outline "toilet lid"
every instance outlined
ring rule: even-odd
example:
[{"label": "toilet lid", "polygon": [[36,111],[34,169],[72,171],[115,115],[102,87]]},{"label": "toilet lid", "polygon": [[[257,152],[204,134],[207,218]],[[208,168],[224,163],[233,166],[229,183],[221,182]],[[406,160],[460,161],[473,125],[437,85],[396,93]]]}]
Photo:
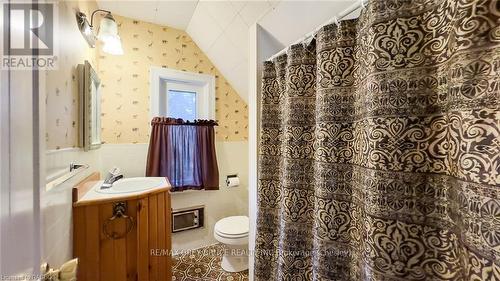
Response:
[{"label": "toilet lid", "polygon": [[239,236],[243,235],[248,234],[249,228],[249,220],[247,216],[230,216],[232,217],[227,217],[220,220],[215,224],[215,231],[219,234],[230,236]]}]

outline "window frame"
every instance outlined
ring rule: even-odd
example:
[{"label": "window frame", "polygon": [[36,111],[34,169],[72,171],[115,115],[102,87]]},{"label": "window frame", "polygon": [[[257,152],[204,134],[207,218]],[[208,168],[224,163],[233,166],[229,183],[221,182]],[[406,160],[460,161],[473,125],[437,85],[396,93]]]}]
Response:
[{"label": "window frame", "polygon": [[211,75],[182,71],[160,67],[151,67],[150,72],[150,116],[151,118],[159,116],[167,117],[168,103],[168,92],[169,84],[184,84],[199,88],[201,90],[197,92],[197,119],[208,119],[215,120],[215,76]]}]

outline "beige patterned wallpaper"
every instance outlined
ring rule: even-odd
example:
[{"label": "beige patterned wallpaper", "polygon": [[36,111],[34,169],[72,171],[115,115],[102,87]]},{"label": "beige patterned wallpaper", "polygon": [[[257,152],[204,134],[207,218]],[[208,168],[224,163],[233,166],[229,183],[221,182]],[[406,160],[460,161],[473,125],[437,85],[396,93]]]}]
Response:
[{"label": "beige patterned wallpaper", "polygon": [[86,59],[95,67],[97,66],[96,53],[95,49],[90,49],[77,27],[75,16],[76,11],[82,11],[88,15],[98,7],[95,1],[57,1],[56,4],[59,15],[58,36],[58,69],[55,70],[45,71],[45,92],[46,114],[46,148],[50,150],[71,147],[76,147],[78,144],[78,94],[77,65],[83,63]]},{"label": "beige patterned wallpaper", "polygon": [[51,150],[78,146],[78,86],[76,66],[88,59],[97,71],[103,84],[102,93],[103,98],[102,109],[103,141],[107,143],[143,143],[149,141],[149,66],[161,66],[181,70],[216,75],[216,118],[219,122],[217,129],[217,139],[223,141],[247,140],[248,113],[246,104],[205,55],[184,31],[118,16],[114,16],[118,22],[125,53],[123,56],[113,56],[102,53],[89,47],[81,35],[76,25],[74,14],[79,10],[89,14],[98,7],[95,2],[81,1],[59,1],[59,69],[46,72],[46,148]]},{"label": "beige patterned wallpaper", "polygon": [[151,66],[160,66],[185,71],[200,73],[211,74],[216,77],[216,118],[219,122],[216,132],[217,140],[228,141],[246,140],[248,135],[248,115],[247,105],[206,56],[192,40],[186,32],[168,27],[162,26],[114,15],[117,20],[125,54],[121,56],[113,56],[100,52],[98,59],[98,73],[102,83],[102,138],[105,143],[143,143],[149,141],[149,70]]}]

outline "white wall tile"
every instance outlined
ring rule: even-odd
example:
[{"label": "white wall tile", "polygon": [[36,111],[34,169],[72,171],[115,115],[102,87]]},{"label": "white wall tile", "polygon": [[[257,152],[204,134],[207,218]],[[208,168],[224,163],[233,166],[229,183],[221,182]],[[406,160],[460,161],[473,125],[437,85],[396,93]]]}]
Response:
[{"label": "white wall tile", "polygon": [[231,4],[236,10],[238,12],[242,10],[248,1],[232,1],[230,2]]},{"label": "white wall tile", "polygon": [[345,9],[355,1],[352,0],[338,1],[281,1],[258,22],[265,30],[271,34],[283,44],[288,45],[298,40],[338,13]]},{"label": "white wall tile", "polygon": [[223,30],[210,15],[208,12],[207,3],[205,2],[201,2],[196,9],[186,31],[203,51],[206,52],[213,44],[219,37]]},{"label": "white wall tile", "polygon": [[199,1],[195,0],[169,1],[159,0],[151,1],[147,0],[143,1],[119,1],[97,0],[98,5],[102,9],[110,10],[112,13],[144,21],[168,26],[185,30],[189,23]]},{"label": "white wall tile", "polygon": [[[48,168],[63,167],[70,162],[86,163],[92,165],[89,169],[61,185],[43,194],[42,199],[42,207],[43,211],[42,220],[44,244],[43,259],[55,267],[59,266],[72,257],[72,237],[71,233],[72,225],[72,205],[71,188],[95,170],[105,175],[109,169],[115,166],[120,168],[125,177],[136,177],[144,176],[148,149],[148,144],[143,144],[104,144],[100,149],[87,152],[77,149],[71,149],[48,152],[46,159]],[[192,191],[177,193],[172,196],[172,208],[181,208],[199,205],[206,205],[206,226],[202,229],[177,233],[173,238],[173,250],[182,250],[191,249],[212,244],[216,242],[213,237],[213,226],[217,220],[227,216],[236,215],[246,215],[248,211],[248,192],[247,188],[248,176],[248,141],[238,142],[216,142],[216,148],[220,178],[220,191]],[[240,187],[228,188],[224,186],[226,176],[235,173],[239,175],[241,183]]]},{"label": "white wall tile", "polygon": [[247,25],[251,25],[254,23],[264,14],[271,8],[271,6],[268,2],[264,1],[249,1],[243,8],[239,13],[247,24]]},{"label": "white wall tile", "polygon": [[224,31],[237,14],[237,9],[228,1],[214,1],[212,2],[205,2],[199,5],[205,4],[208,12],[212,17],[219,25]]},{"label": "white wall tile", "polygon": [[[187,191],[172,194],[171,200],[173,209],[184,208],[199,205],[205,205],[206,219],[204,228],[177,233],[173,235],[172,240],[173,251],[192,249],[212,244],[217,242],[213,236],[213,227],[216,221],[224,217],[235,215],[246,215],[248,212],[248,191],[247,187],[248,177],[248,141],[239,141],[237,142],[216,142],[216,149],[217,157],[219,168],[219,179],[220,189],[216,191]],[[143,176],[145,173],[145,166],[148,148],[148,144],[145,143],[141,144],[105,144],[101,147],[100,151],[102,158],[102,173],[106,173],[109,168],[114,166],[118,166],[126,177]],[[230,174],[239,174],[241,186],[230,188],[224,187],[225,177]]]},{"label": "white wall tile", "polygon": [[88,164],[89,168],[76,175],[62,184],[47,191],[43,190],[41,199],[43,239],[42,260],[55,267],[59,266],[63,263],[72,258],[72,215],[72,188],[75,185],[93,172],[100,171],[100,150],[95,150],[84,152],[83,149],[76,148],[47,151],[45,157],[45,167],[48,175],[62,169],[69,171],[69,164],[72,162],[80,164]]},{"label": "white wall tile", "polygon": [[101,172],[104,177],[113,167],[118,167],[125,177],[141,177],[145,176],[146,165],[148,149],[148,144],[144,143],[145,144],[104,144],[101,149]]},{"label": "white wall tile", "polygon": [[[262,15],[267,13],[275,3],[267,1],[200,1],[188,27],[187,32],[200,47],[226,78],[234,87],[243,100],[247,101],[248,92],[247,79],[243,77],[247,72],[233,73],[235,69],[239,70],[246,69],[246,66],[237,67],[240,62],[246,60],[248,56],[248,36],[249,26],[255,23]],[[214,28],[214,22],[220,29]]]},{"label": "white wall tile", "polygon": [[242,55],[238,51],[237,47],[229,40],[225,34],[219,37],[210,49],[208,50],[207,55],[211,60],[219,69],[226,78],[231,75],[230,70],[232,70],[241,59]]},{"label": "white wall tile", "polygon": [[[239,92],[246,93],[248,90],[248,64],[247,60],[244,60],[239,62],[235,68],[231,71],[232,77],[231,75],[232,86]],[[248,99],[244,101],[248,102]]]},{"label": "white wall tile", "polygon": [[238,16],[233,19],[233,20],[224,32],[229,40],[237,47],[238,51],[242,56],[242,58],[248,58],[248,25],[244,22],[242,18]]},{"label": "white wall tile", "polygon": [[165,25],[170,26],[184,30],[186,29],[190,21],[198,3],[197,1],[185,1],[158,1],[158,11],[156,15],[155,22],[161,25]]},{"label": "white wall tile", "polygon": [[272,8],[276,7],[280,2],[280,0],[269,0],[267,1]]}]

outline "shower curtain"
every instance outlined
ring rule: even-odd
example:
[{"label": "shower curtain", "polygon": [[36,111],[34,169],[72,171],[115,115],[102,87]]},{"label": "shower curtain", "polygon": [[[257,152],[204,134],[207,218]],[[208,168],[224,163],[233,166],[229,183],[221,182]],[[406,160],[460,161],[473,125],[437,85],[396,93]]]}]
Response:
[{"label": "shower curtain", "polygon": [[257,227],[254,280],[500,280],[500,0],[470,0],[371,0],[358,19],[323,27],[313,41],[292,46],[288,53],[264,64],[262,95]]}]

